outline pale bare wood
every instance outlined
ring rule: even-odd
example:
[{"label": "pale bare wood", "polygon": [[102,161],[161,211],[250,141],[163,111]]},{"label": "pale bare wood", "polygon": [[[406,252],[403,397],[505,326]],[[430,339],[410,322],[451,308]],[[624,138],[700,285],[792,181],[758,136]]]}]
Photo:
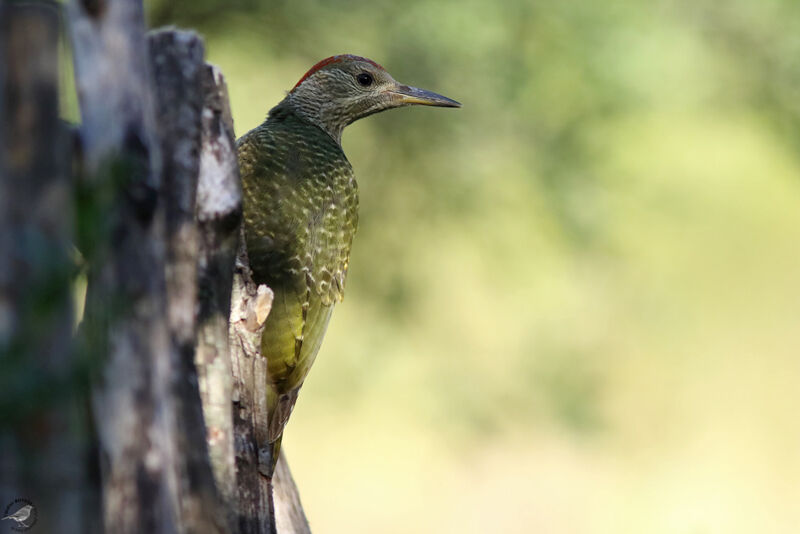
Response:
[{"label": "pale bare wood", "polygon": [[310,534],[311,530],[299,497],[299,493],[289,468],[285,453],[281,451],[275,471],[274,478],[274,509],[277,531],[282,534]]},{"label": "pale bare wood", "polygon": [[203,92],[202,141],[197,195],[196,216],[200,239],[198,269],[198,324],[196,357],[200,390],[205,418],[210,459],[217,487],[225,504],[228,524],[233,531],[238,531],[236,468],[235,464],[232,403],[233,381],[228,336],[233,270],[238,245],[239,227],[241,216],[241,189],[233,130],[225,81],[219,69],[205,64],[202,82]]},{"label": "pale bare wood", "polygon": [[198,230],[195,220],[195,203],[201,152],[204,94],[203,77],[205,70],[204,47],[201,39],[192,32],[169,29],[150,33],[148,37],[150,64],[154,82],[158,136],[162,155],[162,183],[160,199],[164,206],[166,218],[166,281],[167,317],[171,342],[168,367],[153,375],[166,428],[168,449],[164,451],[176,485],[173,491],[182,531],[196,533],[229,532],[225,512],[216,487],[209,457],[195,357],[199,246]]},{"label": "pale bare wood", "polygon": [[252,279],[246,252],[242,239],[234,273],[230,322],[230,348],[234,382],[233,405],[238,494],[237,502],[240,532],[250,534],[276,534],[272,502],[271,480],[265,474],[263,451],[268,449],[266,439],[268,425],[266,415],[266,363],[259,351],[264,322],[258,319],[267,317],[271,303],[271,291],[265,286],[257,286]]}]

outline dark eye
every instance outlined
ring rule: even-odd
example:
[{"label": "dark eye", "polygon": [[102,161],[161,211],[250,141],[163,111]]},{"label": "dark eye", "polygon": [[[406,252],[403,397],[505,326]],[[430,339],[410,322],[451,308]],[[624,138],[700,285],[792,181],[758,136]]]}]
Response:
[{"label": "dark eye", "polygon": [[368,73],[365,72],[358,74],[356,78],[359,84],[365,87],[370,86],[373,82],[373,77]]}]

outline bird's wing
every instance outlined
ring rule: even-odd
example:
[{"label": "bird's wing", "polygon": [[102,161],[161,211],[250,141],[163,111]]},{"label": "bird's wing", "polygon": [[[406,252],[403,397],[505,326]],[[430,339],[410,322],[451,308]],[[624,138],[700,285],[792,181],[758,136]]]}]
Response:
[{"label": "bird's wing", "polygon": [[293,263],[300,270],[291,287],[281,287],[276,293],[271,314],[267,321],[262,338],[262,354],[267,356],[270,379],[275,386],[276,398],[267,405],[275,406],[270,415],[269,440],[275,440],[279,438],[296,402],[298,391],[309,371],[319,350],[331,316],[334,304],[342,299],[352,233],[346,226],[343,215],[348,207],[342,205],[343,200],[329,188],[320,193],[322,200],[300,239],[307,244],[305,257],[296,256]]},{"label": "bird's wing", "polygon": [[341,185],[335,189],[329,185],[320,194],[322,198],[311,234],[311,269],[313,286],[312,290],[318,294],[324,304],[330,306],[343,299],[345,282],[349,264],[349,256],[353,238],[357,228],[358,199],[352,169],[348,164],[337,169],[337,175],[333,180]]}]

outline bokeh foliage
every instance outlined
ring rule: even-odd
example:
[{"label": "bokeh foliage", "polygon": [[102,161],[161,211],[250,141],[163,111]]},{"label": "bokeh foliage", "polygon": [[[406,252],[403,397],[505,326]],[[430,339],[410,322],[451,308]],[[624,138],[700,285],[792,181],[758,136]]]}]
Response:
[{"label": "bokeh foliage", "polygon": [[313,524],[322,532],[793,532],[800,520],[800,424],[797,420],[800,328],[800,4],[792,0],[561,2],[450,0],[390,2],[346,1],[154,0],[148,3],[151,24],[193,27],[205,35],[210,60],[220,65],[228,78],[237,133],[253,128],[313,62],[334,53],[357,53],[380,61],[397,79],[451,96],[465,104],[462,110],[410,109],[381,114],[351,126],[343,144],[360,181],[362,214],[346,292],[287,433],[286,444]]}]

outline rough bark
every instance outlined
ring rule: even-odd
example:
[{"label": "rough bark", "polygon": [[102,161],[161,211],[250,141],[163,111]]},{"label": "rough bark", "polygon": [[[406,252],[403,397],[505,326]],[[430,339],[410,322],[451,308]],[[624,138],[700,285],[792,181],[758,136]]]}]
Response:
[{"label": "rough bark", "polygon": [[233,404],[236,464],[238,476],[238,514],[241,533],[256,533],[275,534],[275,528],[271,481],[265,474],[269,469],[270,462],[267,435],[268,426],[265,388],[267,377],[266,362],[260,353],[261,334],[272,303],[272,291],[264,285],[257,286],[252,279],[243,238],[234,273],[230,322],[230,345],[233,376]]},{"label": "rough bark", "polygon": [[178,532],[179,524],[175,471],[169,465],[170,444],[164,408],[158,403],[160,377],[154,378],[170,360],[170,336],[166,317],[165,242],[165,213],[157,198],[161,184],[161,160],[157,139],[141,3],[131,0],[86,1],[74,0],[69,4],[76,80],[82,118],[81,136],[84,170],[84,230],[78,245],[89,261],[89,283],[83,329],[85,348],[98,362],[99,371],[94,378],[93,404],[103,481],[103,515],[106,532]]},{"label": "rough bark", "polygon": [[171,344],[168,367],[154,374],[154,378],[163,380],[157,384],[160,410],[164,410],[169,449],[164,452],[177,484],[175,497],[180,515],[180,528],[188,532],[221,532],[226,530],[224,512],[217,492],[209,458],[195,358],[198,246],[198,234],[195,222],[195,202],[200,161],[203,99],[204,48],[201,39],[190,31],[162,30],[150,34],[148,41],[156,98],[157,124],[161,150],[163,179],[160,200],[166,207],[166,279],[167,313]]},{"label": "rough bark", "polygon": [[[232,123],[222,76],[202,63],[202,44],[193,34],[171,31],[153,33],[148,50],[139,0],[73,0],[69,6],[77,84],[83,119],[80,137],[85,175],[79,187],[82,212],[78,242],[89,263],[89,285],[83,342],[95,365],[94,407],[102,468],[105,529],[110,532],[208,532],[275,533],[275,523],[267,468],[266,363],[259,353],[260,332],[270,308],[271,292],[264,286],[256,287],[250,277],[246,254],[240,242],[241,195]],[[285,532],[308,532],[291,475],[284,464],[275,482],[286,486],[276,491],[278,511],[288,511]]]},{"label": "rough bark", "polygon": [[217,487],[225,504],[228,523],[233,530],[239,524],[236,512],[236,471],[234,459],[234,445],[232,400],[232,375],[230,354],[228,346],[228,324],[230,312],[233,269],[237,250],[242,199],[233,129],[226,84],[220,70],[207,64],[203,69],[202,84],[204,96],[202,118],[202,141],[197,195],[196,214],[199,234],[198,289],[198,322],[196,360],[206,425],[210,459]]},{"label": "rough bark", "polygon": [[[4,508],[16,498],[30,499],[36,510],[24,525],[34,524],[42,532],[78,533],[92,530],[92,523],[81,515],[83,510],[98,505],[88,485],[86,471],[86,420],[80,407],[83,384],[73,371],[75,357],[71,341],[72,319],[70,298],[72,215],[67,165],[67,132],[58,121],[58,47],[60,22],[58,5],[50,2],[0,4],[0,360],[3,371],[0,383],[0,504]],[[23,504],[11,506],[12,513]]]},{"label": "rough bark", "polygon": [[208,458],[194,356],[197,249],[194,208],[201,135],[203,51],[201,40],[190,34],[172,31],[153,34],[149,49],[145,39],[141,3],[134,0],[110,0],[102,3],[72,2],[69,11],[72,22],[76,78],[83,119],[81,137],[86,175],[83,186],[84,208],[95,217],[85,222],[81,245],[89,258],[90,276],[86,310],[86,346],[100,362],[94,390],[94,406],[102,467],[105,527],[108,532],[222,532],[226,530]]}]

